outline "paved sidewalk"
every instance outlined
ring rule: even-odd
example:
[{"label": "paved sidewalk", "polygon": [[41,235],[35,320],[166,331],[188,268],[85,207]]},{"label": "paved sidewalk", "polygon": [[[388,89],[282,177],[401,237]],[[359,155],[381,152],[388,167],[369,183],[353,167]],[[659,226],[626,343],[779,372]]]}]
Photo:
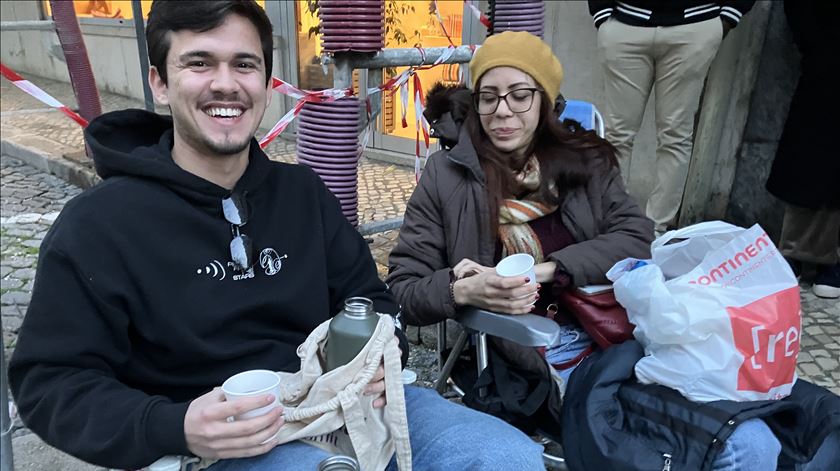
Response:
[{"label": "paved sidewalk", "polygon": [[[91,169],[87,163],[67,160],[62,155],[76,153],[82,149],[82,132],[79,126],[56,111],[49,110],[2,79],[0,83],[0,117],[2,121],[2,154],[0,162],[0,306],[4,330],[3,343],[8,358],[14,348],[19,328],[29,302],[36,266],[39,244],[65,202],[82,191],[80,187],[91,184]],[[804,284],[802,295],[803,327],[798,372],[801,377],[840,393],[840,301],[816,298]],[[406,200],[415,186],[412,169],[365,159],[360,163],[360,219],[362,223],[385,220],[403,215]],[[14,436],[16,468],[20,470],[74,470],[85,471],[99,469],[74,460],[48,447],[19,424]],[[427,347],[413,348],[410,366],[419,373],[419,384],[429,387],[435,370],[433,353]],[[370,236],[371,249],[382,277],[387,269],[387,257],[399,232],[390,231]],[[35,77],[27,77],[70,107],[74,102],[69,85]],[[294,144],[277,139],[267,150],[272,159],[294,162]],[[111,94],[103,94],[103,109],[110,110],[132,106],[141,107],[141,103]],[[424,333],[425,346],[432,347],[429,336]],[[410,339],[418,338],[415,330],[409,332]]]}]

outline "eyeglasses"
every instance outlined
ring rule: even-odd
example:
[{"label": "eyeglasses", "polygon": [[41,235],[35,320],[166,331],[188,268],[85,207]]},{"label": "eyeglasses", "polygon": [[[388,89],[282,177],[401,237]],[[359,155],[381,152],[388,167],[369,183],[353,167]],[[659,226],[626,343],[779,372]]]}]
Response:
[{"label": "eyeglasses", "polygon": [[233,238],[230,244],[230,251],[233,265],[237,270],[246,271],[252,267],[254,263],[254,249],[252,241],[248,236],[240,232],[240,228],[245,225],[248,221],[249,214],[247,202],[243,195],[235,193],[228,197],[222,200],[222,207],[225,219],[231,224],[231,229]]},{"label": "eyeglasses", "polygon": [[504,100],[511,112],[516,113],[523,113],[529,111],[533,104],[535,93],[543,90],[537,88],[522,88],[509,91],[505,95],[500,95],[490,92],[484,92],[480,91],[473,94],[475,102],[476,109],[479,115],[490,115],[496,112],[500,102]]}]

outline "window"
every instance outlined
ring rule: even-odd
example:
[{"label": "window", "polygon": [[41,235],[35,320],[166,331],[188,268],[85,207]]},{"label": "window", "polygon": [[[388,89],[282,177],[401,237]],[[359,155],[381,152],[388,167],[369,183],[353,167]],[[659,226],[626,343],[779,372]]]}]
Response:
[{"label": "window", "polygon": [[[73,0],[76,13],[78,18],[101,18],[124,19],[133,19],[132,0]],[[147,18],[152,4],[152,0],[141,0],[141,7],[144,18]],[[51,15],[51,8],[48,0],[44,0],[45,13],[49,18]],[[258,4],[264,7],[265,0],[257,0]]]}]

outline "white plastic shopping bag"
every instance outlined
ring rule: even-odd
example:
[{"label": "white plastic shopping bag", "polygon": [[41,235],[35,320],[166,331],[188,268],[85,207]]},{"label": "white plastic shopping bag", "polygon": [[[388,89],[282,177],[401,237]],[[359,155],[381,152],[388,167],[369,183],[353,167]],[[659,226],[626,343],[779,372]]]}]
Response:
[{"label": "white plastic shopping bag", "polygon": [[756,224],[748,230],[714,220],[667,233],[652,243],[652,261],[628,259],[618,263],[606,275],[613,282],[616,298],[627,310],[629,319],[636,327],[633,335],[644,345],[646,354],[634,368],[640,382],[663,384],[679,391],[690,400],[705,402],[724,399],[737,401],[775,399],[789,395],[796,379],[795,366],[799,349],[801,312],[798,283],[789,266],[762,228]]}]

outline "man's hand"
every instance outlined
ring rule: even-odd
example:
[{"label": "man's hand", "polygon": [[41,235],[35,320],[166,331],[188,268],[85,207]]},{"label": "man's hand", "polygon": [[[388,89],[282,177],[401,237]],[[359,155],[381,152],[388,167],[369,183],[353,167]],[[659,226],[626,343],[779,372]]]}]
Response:
[{"label": "man's hand", "polygon": [[[374,400],[372,404],[374,408],[383,408],[387,402],[385,394],[385,383],[384,379],[385,373],[383,364],[380,364],[369,384],[366,385],[364,391],[364,395],[368,396],[372,395],[376,395],[380,396]],[[395,335],[394,341],[398,347],[399,342]]]},{"label": "man's hand", "polygon": [[227,402],[220,388],[216,388],[210,392],[193,400],[190,404],[184,419],[184,430],[188,449],[197,456],[202,457],[223,459],[256,456],[267,452],[277,445],[278,441],[275,436],[284,423],[281,406],[264,415],[253,418],[228,422],[228,418],[271,404],[274,400],[273,395],[264,395]]},{"label": "man's hand", "polygon": [[386,404],[386,398],[384,394],[385,390],[384,371],[384,366],[380,364],[369,384],[365,385],[364,395],[368,396],[373,395],[379,395],[373,402],[373,408],[383,408]]}]

